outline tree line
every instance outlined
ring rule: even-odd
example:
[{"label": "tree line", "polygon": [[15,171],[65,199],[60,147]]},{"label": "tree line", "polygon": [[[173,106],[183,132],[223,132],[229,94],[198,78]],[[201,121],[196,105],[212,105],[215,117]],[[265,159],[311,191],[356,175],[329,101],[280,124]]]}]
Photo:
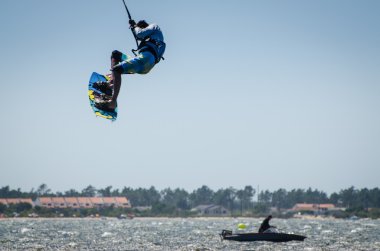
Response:
[{"label": "tree line", "polygon": [[342,207],[354,209],[361,208],[380,208],[380,188],[367,189],[367,188],[357,189],[353,186],[328,195],[324,192],[317,189],[297,189],[287,190],[282,188],[274,191],[265,190],[259,192],[255,198],[257,191],[252,186],[248,185],[243,188],[239,189],[231,187],[219,189],[215,191],[205,185],[190,192],[180,188],[157,190],[153,185],[149,188],[137,188],[125,187],[121,189],[115,189],[111,186],[98,189],[91,185],[89,185],[80,191],[72,189],[62,192],[54,192],[45,184],[41,184],[37,189],[33,189],[28,192],[21,191],[21,189],[12,189],[8,186],[0,187],[0,198],[32,198],[34,201],[38,196],[65,197],[123,196],[128,198],[133,207],[147,207],[177,210],[189,210],[199,205],[215,204],[223,206],[231,211],[240,212],[253,211],[265,211],[270,207],[275,207],[279,209],[288,209],[292,207],[297,203],[314,203],[316,204],[329,203]]}]

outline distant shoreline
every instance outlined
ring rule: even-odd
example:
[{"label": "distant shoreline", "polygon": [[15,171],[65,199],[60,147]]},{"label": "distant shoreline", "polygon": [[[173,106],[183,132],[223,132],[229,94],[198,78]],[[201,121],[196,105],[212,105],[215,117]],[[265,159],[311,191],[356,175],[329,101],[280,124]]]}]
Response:
[{"label": "distant shoreline", "polygon": [[[3,220],[16,220],[18,219],[23,220],[27,219],[32,220],[55,220],[59,219],[66,220],[72,219],[85,220],[103,220],[116,219],[121,221],[125,221],[141,219],[201,219],[199,220],[206,219],[212,219],[219,220],[226,219],[224,220],[233,219],[231,220],[244,219],[246,220],[251,219],[262,219],[266,217],[244,217],[246,216],[238,217],[206,217],[198,216],[180,217],[172,216],[174,217],[162,216],[151,216],[135,217],[132,219],[119,219],[116,217],[101,216],[99,217],[0,217],[0,221]],[[316,216],[306,215],[301,217],[279,218],[275,218],[273,219],[289,220],[293,219],[294,220],[349,220],[349,218],[340,218],[329,216]],[[362,219],[370,219],[368,218],[359,218]]]}]

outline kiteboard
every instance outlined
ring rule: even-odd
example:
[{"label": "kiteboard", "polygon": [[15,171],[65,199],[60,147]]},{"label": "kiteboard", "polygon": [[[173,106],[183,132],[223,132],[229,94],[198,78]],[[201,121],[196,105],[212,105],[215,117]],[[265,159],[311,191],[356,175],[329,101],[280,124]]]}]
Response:
[{"label": "kiteboard", "polygon": [[107,108],[106,104],[110,102],[112,97],[112,89],[109,85],[111,77],[111,75],[102,75],[98,73],[93,72],[90,78],[88,88],[88,95],[91,107],[96,116],[104,118],[113,121],[117,120],[117,108],[112,110]]}]

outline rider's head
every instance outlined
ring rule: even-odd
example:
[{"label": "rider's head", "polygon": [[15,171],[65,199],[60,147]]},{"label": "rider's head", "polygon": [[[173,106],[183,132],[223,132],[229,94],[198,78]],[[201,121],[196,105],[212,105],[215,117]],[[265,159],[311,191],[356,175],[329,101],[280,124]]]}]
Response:
[{"label": "rider's head", "polygon": [[144,20],[141,20],[137,22],[136,26],[143,29],[147,27],[148,27],[149,24]]}]

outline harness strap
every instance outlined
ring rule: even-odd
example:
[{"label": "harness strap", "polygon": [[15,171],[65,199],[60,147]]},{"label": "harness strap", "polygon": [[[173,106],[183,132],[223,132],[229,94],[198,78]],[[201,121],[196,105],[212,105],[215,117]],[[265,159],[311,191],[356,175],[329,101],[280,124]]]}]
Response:
[{"label": "harness strap", "polygon": [[163,46],[165,46],[165,43],[161,41],[158,41],[153,39],[147,38],[149,39],[144,40],[143,39],[139,45],[138,50],[140,52],[148,51],[152,53],[154,55],[155,59],[155,63],[158,63],[161,59],[165,60],[164,59],[162,56],[158,55],[158,47]]}]

